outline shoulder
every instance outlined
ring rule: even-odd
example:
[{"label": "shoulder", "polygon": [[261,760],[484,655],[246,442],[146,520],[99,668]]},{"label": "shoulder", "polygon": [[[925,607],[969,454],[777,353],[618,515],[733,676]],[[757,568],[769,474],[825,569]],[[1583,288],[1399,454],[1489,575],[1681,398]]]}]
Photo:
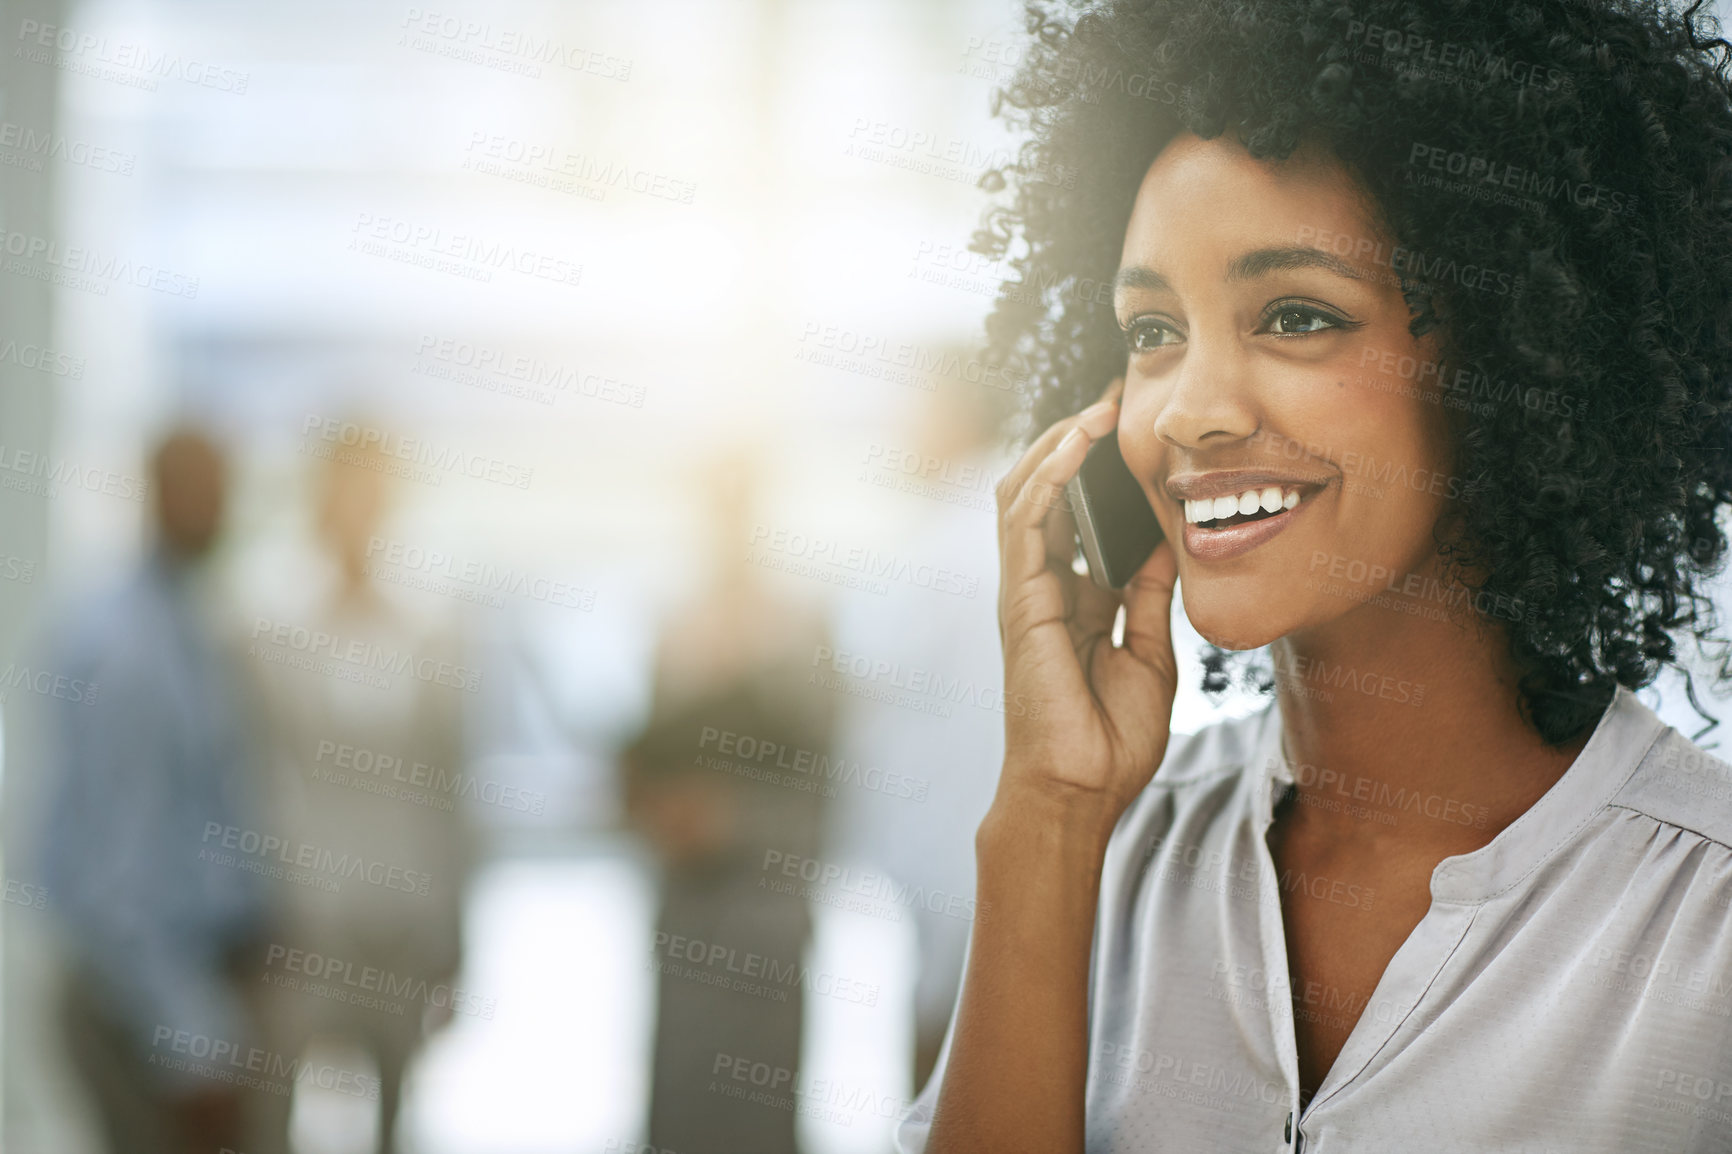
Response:
[{"label": "shoulder", "polygon": [[61,665],[83,671],[128,664],[154,649],[160,652],[159,634],[164,605],[163,592],[147,570],[140,570],[106,585],[79,591],[53,611],[46,644]]},{"label": "shoulder", "polygon": [[1621,788],[1611,797],[1610,806],[1680,830],[1732,852],[1732,764],[1704,750],[1670,726],[1664,727]]},{"label": "shoulder", "polygon": [[1143,794],[1193,789],[1226,777],[1235,777],[1261,755],[1272,727],[1279,725],[1275,707],[1272,703],[1254,714],[1209,725],[1194,733],[1173,735],[1161,765]]},{"label": "shoulder", "polygon": [[1280,724],[1275,706],[1271,705],[1254,714],[1210,725],[1192,734],[1173,734],[1162,762],[1153,777],[1121,818],[1116,834],[1120,841],[1144,842],[1163,827],[1205,821],[1204,813],[1221,813],[1227,801],[1252,778],[1245,770],[1254,769],[1271,748],[1269,742]]}]

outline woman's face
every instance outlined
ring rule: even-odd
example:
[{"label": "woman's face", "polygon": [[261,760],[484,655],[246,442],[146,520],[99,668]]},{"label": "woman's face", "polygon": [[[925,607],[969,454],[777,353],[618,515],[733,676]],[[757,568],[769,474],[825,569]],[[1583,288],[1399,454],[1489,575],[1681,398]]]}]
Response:
[{"label": "woman's face", "polygon": [[1232,141],[1181,135],[1162,151],[1144,176],[1127,230],[1114,299],[1129,351],[1118,439],[1177,553],[1186,611],[1202,636],[1226,648],[1245,649],[1348,615],[1384,612],[1364,600],[1439,572],[1432,528],[1456,484],[1448,475],[1448,442],[1434,341],[1410,336],[1408,308],[1387,262],[1393,243],[1376,227],[1367,199],[1338,163],[1302,151],[1283,163],[1258,161]]}]

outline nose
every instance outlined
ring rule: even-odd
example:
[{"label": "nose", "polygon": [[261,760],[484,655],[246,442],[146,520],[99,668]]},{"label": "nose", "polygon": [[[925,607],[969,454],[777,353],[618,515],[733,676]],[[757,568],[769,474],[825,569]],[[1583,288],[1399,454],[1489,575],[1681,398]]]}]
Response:
[{"label": "nose", "polygon": [[1211,336],[1198,332],[1186,343],[1181,361],[1170,368],[1168,386],[1161,399],[1153,429],[1157,438],[1168,446],[1194,450],[1221,446],[1251,437],[1260,425],[1260,416],[1250,384],[1250,368],[1238,341],[1228,336]]}]

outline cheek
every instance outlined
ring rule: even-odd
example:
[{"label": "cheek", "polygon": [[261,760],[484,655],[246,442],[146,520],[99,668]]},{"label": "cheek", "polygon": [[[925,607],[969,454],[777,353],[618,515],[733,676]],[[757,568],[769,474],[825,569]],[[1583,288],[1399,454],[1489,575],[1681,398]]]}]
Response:
[{"label": "cheek", "polygon": [[1132,473],[1148,488],[1162,465],[1166,447],[1154,433],[1159,407],[1148,389],[1127,394],[1122,404],[1117,432],[1120,451]]},{"label": "cheek", "polygon": [[1436,548],[1431,531],[1447,502],[1449,489],[1447,445],[1440,435],[1434,405],[1422,397],[1371,393],[1354,398],[1361,403],[1337,408],[1335,430],[1341,450],[1336,462],[1344,487],[1333,526],[1341,553],[1387,565],[1415,565]]},{"label": "cheek", "polygon": [[1364,463],[1361,471],[1369,473],[1379,469],[1440,471],[1448,469],[1450,442],[1447,415],[1438,401],[1435,388],[1409,377],[1382,375],[1362,377],[1343,404],[1336,407],[1337,424],[1353,447],[1359,450]]}]

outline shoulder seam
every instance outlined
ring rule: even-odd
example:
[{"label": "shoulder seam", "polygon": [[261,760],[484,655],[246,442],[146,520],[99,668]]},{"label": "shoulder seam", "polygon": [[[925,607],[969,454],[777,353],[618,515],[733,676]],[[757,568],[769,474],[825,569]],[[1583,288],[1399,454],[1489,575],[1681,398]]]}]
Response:
[{"label": "shoulder seam", "polygon": [[1645,810],[1620,802],[1608,802],[1607,809],[1619,809],[1645,818],[1659,825],[1668,826],[1697,836],[1706,841],[1732,852],[1732,843],[1690,826],[1658,816]]}]

